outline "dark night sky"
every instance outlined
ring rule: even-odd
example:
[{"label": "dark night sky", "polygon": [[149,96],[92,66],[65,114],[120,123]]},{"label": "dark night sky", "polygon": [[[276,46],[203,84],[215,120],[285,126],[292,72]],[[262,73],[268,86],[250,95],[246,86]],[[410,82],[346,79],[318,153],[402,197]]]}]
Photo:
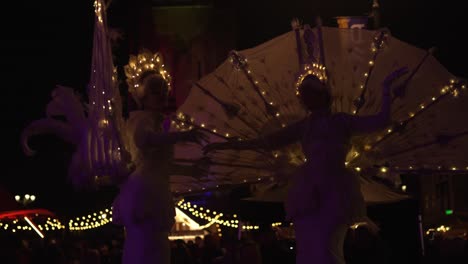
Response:
[{"label": "dark night sky", "polygon": [[[15,19],[3,19],[2,24],[4,29],[2,38],[7,45],[3,50],[4,64],[2,77],[6,84],[3,88],[3,138],[5,147],[0,184],[5,186],[13,193],[34,193],[38,196],[37,205],[68,213],[100,207],[109,204],[112,194],[74,192],[66,179],[66,169],[72,148],[51,136],[42,136],[33,140],[31,145],[39,151],[35,157],[24,157],[19,146],[19,133],[30,121],[43,117],[52,90],[56,84],[72,86],[82,93],[88,81],[93,29],[93,9],[91,0],[71,0],[69,1],[22,1],[11,8],[3,7],[5,11],[14,15]],[[439,51],[434,55],[455,74],[468,77],[468,67],[466,63],[468,56],[466,45],[461,39],[466,32],[468,24],[459,1],[433,1],[381,0],[381,4],[383,24],[397,37],[422,48],[437,47]],[[237,48],[242,49],[256,45],[270,38],[290,30],[289,20],[296,16],[309,23],[313,21],[314,16],[320,14],[323,18],[326,25],[331,25],[332,17],[343,15],[359,15],[369,11],[372,0],[335,0],[319,1],[315,0],[261,1],[230,1],[237,11]],[[125,22],[115,16],[110,22],[118,25]],[[123,0],[113,0],[117,9]],[[97,196],[105,198],[96,200]]]}]

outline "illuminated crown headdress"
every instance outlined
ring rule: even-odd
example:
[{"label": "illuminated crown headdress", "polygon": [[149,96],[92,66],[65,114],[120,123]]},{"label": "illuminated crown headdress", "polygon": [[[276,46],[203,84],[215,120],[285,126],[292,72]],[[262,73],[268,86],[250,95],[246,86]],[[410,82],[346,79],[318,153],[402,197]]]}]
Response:
[{"label": "illuminated crown headdress", "polygon": [[125,74],[127,78],[128,89],[138,104],[145,93],[143,85],[141,83],[141,76],[146,72],[150,71],[157,75],[162,77],[167,84],[168,90],[169,92],[171,89],[171,77],[169,73],[165,70],[163,61],[162,57],[160,53],[153,53],[145,51],[135,56],[131,55],[129,61],[128,65],[124,65]]},{"label": "illuminated crown headdress", "polygon": [[314,76],[324,84],[328,83],[327,82],[327,79],[326,68],[320,64],[314,63],[310,63],[312,64],[307,64],[303,67],[302,71],[297,80],[296,84],[296,88],[298,88],[302,83],[305,78],[311,75]]}]

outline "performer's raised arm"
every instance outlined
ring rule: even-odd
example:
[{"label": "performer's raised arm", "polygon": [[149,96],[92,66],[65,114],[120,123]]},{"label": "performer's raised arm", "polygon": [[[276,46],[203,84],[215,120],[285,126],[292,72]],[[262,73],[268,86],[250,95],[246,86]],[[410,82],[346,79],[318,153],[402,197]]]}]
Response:
[{"label": "performer's raised arm", "polygon": [[405,67],[397,70],[392,73],[386,77],[382,84],[383,88],[382,95],[382,101],[380,110],[377,114],[373,115],[365,116],[355,116],[347,115],[345,116],[347,124],[352,133],[361,134],[367,133],[371,133],[383,129],[390,124],[391,120],[391,87],[393,82],[404,74],[408,72],[408,69]]}]

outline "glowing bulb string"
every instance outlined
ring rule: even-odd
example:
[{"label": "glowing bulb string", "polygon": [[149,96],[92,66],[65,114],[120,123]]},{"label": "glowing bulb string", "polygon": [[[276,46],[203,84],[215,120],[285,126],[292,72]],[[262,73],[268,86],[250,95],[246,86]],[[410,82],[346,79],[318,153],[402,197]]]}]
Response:
[{"label": "glowing bulb string", "polygon": [[177,204],[180,210],[184,210],[187,211],[194,216],[210,222],[214,220],[217,224],[229,227],[236,228],[242,227],[242,229],[249,229],[247,230],[255,229],[259,229],[259,226],[255,225],[242,225],[238,219],[236,214],[232,215],[234,219],[221,219],[225,214],[201,207],[196,206],[198,205],[193,205],[189,202],[185,202],[184,200],[180,200]]},{"label": "glowing bulb string", "polygon": [[[272,99],[271,101],[282,102],[285,96],[283,91],[279,89],[274,88],[270,83],[266,77],[266,76],[262,75],[262,76],[258,78],[261,78],[263,82],[268,88],[267,90],[262,90],[261,92],[263,96],[269,95],[270,96],[268,97]],[[289,110],[290,108],[288,103],[284,102],[283,104],[276,104],[276,106],[278,110],[275,114],[278,118],[278,116],[282,116],[279,111],[281,107],[283,111],[285,110]],[[293,111],[289,111],[288,114],[295,114],[295,112]],[[252,75],[252,70],[251,73]]]},{"label": "glowing bulb string", "polygon": [[[205,131],[212,133],[218,133],[218,136],[221,136],[226,139],[234,140],[237,138],[247,138],[248,136],[247,132],[245,132],[239,129],[233,127],[228,124],[230,123],[226,123],[224,133],[218,132],[219,130],[216,128],[214,128],[210,130],[209,127],[215,127],[214,125],[209,124],[205,124],[203,123],[199,125],[196,124],[194,118],[190,118],[190,122],[186,121],[186,120],[179,117],[178,122],[183,126],[185,125],[184,122],[187,122],[188,124],[198,128],[202,127],[200,128],[204,131]],[[216,117],[213,118],[216,123],[216,121],[221,122],[227,122]],[[238,134],[238,137],[232,135]],[[231,132],[226,132],[229,131]]]},{"label": "glowing bulb string", "polygon": [[[214,76],[217,80],[219,82],[229,91],[231,92],[231,97],[235,100],[237,100],[237,106],[242,106],[246,111],[250,111],[249,110],[246,106],[239,102],[239,100],[232,92],[234,89],[229,86],[223,78],[218,75],[214,74]],[[256,127],[250,122],[245,119],[244,118],[243,116],[238,114],[236,117],[241,121],[257,135],[260,135],[260,130]],[[258,122],[259,121],[263,121],[262,119],[256,118]],[[254,116],[251,112],[249,116],[249,117]]]},{"label": "glowing bulb string", "polygon": [[379,137],[379,139],[370,147],[373,148],[377,146],[387,139],[396,132],[400,132],[409,122],[419,116],[430,108],[435,105],[450,94],[450,90],[452,93],[460,87],[464,87],[461,82],[456,82],[455,80],[451,80],[449,85],[445,86],[441,91],[441,95],[436,97],[436,96],[432,97],[428,104],[423,103],[419,105],[419,110],[414,112],[410,113],[408,118],[397,123],[397,125],[387,130],[389,132],[384,135]]},{"label": "glowing bulb string", "polygon": [[[178,117],[173,117],[172,119],[176,124],[176,128],[180,130],[184,130],[184,126],[189,125],[188,131],[189,130],[193,127],[199,130],[204,131],[208,133],[227,140],[229,137],[216,132],[219,130],[215,129],[211,129],[207,128],[205,124],[198,125],[192,121],[181,119]],[[182,125],[182,127],[179,126]]]},{"label": "glowing bulb string", "polygon": [[106,209],[102,211],[99,211],[99,215],[98,213],[89,214],[86,216],[78,217],[74,218],[77,220],[70,219],[69,222],[69,230],[72,231],[81,231],[95,228],[100,227],[107,224],[112,222],[112,208],[110,209]]},{"label": "glowing bulb string", "polygon": [[[0,221],[0,228],[3,228],[4,231],[10,231],[15,234],[18,231],[35,231],[42,239],[44,236],[44,231],[49,231],[60,230],[66,228],[56,219],[51,220],[50,217],[46,219],[48,220],[43,225],[34,223],[30,216],[22,216],[24,217],[14,219],[10,222],[4,222]],[[28,224],[23,226],[20,223],[21,220],[23,220]]]},{"label": "glowing bulb string", "polygon": [[244,73],[244,75],[251,84],[255,91],[258,95],[263,101],[266,106],[269,105],[269,104],[264,97],[261,92],[259,87],[257,86],[258,81],[254,81],[251,75],[251,71],[247,69],[247,59],[242,56],[239,52],[235,51],[231,51],[230,54],[231,60],[233,64],[234,64],[236,68]]},{"label": "glowing bulb string", "polygon": [[[176,117],[172,117],[172,121],[174,125],[175,123],[178,130],[190,129],[189,130],[193,127],[197,128],[201,130],[217,136],[226,139],[235,140],[235,139],[239,140],[243,140],[241,138],[232,136],[232,134],[228,132],[227,132],[223,134],[220,132],[219,133],[217,128],[213,128],[211,129],[207,127],[214,127],[209,124],[207,125],[203,123],[199,125],[195,123],[195,119],[186,114],[179,112]],[[233,130],[236,133],[242,136],[244,133],[235,129],[230,126],[228,127]],[[188,124],[188,128],[186,127]]]},{"label": "glowing bulb string", "polygon": [[247,59],[243,58],[242,55],[235,51],[231,51],[230,55],[231,59],[231,60],[237,69],[238,69],[242,72],[254,89],[255,91],[263,102],[265,106],[266,111],[266,115],[268,118],[268,115],[275,117],[273,118],[277,118],[279,117],[278,112],[274,106],[273,107],[274,102],[268,102],[262,93],[258,85],[258,81],[254,80],[251,74],[251,70],[247,70]]},{"label": "glowing bulb string", "polygon": [[386,38],[387,38],[387,32],[385,31],[381,31],[378,36],[373,39],[375,40],[373,43],[371,48],[373,53],[372,58],[369,62],[369,70],[364,74],[365,80],[363,85],[361,85],[361,92],[358,98],[356,98],[355,103],[356,108],[353,112],[353,114],[357,114],[364,104],[364,96],[367,90],[369,80],[375,66],[377,58],[383,48],[384,43]]},{"label": "glowing bulb string", "polygon": [[100,0],[95,0],[97,1],[94,1],[95,12],[97,21],[102,24],[103,23],[103,19],[102,4]]},{"label": "glowing bulb string", "polygon": [[[243,112],[242,113],[238,115],[238,119],[245,123],[247,127],[251,129],[255,134],[254,138],[255,137],[258,137],[261,133],[261,128],[265,122],[265,118],[256,115],[256,111],[252,111],[252,106],[249,107],[246,102],[247,101],[241,101],[237,95],[233,93],[231,93],[231,97],[236,105],[242,108],[239,110]],[[267,113],[262,109],[260,107],[258,113],[262,114],[267,117],[268,117]],[[247,100],[251,97],[246,97],[245,100]],[[249,113],[246,116],[245,113]],[[247,116],[250,119],[246,119]],[[253,102],[251,98],[250,100],[252,102]],[[254,106],[257,107],[257,105]],[[246,138],[248,138],[247,135]]]}]

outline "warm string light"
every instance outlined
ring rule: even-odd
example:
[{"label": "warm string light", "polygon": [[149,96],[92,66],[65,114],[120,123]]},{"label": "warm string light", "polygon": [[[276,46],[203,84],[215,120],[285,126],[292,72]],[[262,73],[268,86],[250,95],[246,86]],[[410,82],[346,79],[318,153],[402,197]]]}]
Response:
[{"label": "warm string light", "polygon": [[[103,115],[99,117],[102,118],[99,125],[100,125],[102,129],[103,127],[101,123],[103,123],[107,122],[107,123],[104,127],[108,125],[108,120],[114,115],[113,106],[115,99],[111,92],[107,93],[103,90],[102,92],[98,93],[96,91],[93,93],[92,100],[93,100],[91,104],[96,105],[96,100],[98,101],[102,101],[103,103],[108,105],[102,105],[102,109],[104,110]],[[117,85],[117,70],[114,66],[113,69],[112,77],[111,77],[113,85]],[[96,85],[92,85],[93,89],[96,89]],[[101,89],[105,89],[104,87],[100,87]],[[95,69],[94,72],[96,72]],[[98,110],[100,109],[95,109]]]},{"label": "warm string light", "polygon": [[42,224],[33,223],[31,226],[32,220],[28,217],[23,217],[21,218],[16,218],[10,222],[11,221],[0,221],[0,230],[2,229],[5,231],[10,231],[13,233],[24,231],[33,231],[39,234],[45,231],[50,231],[61,230],[67,228],[57,219],[46,218],[48,219]]},{"label": "warm string light", "polygon": [[410,121],[441,100],[451,94],[455,97],[459,96],[460,91],[458,90],[462,89],[462,90],[466,89],[466,85],[455,79],[450,79],[447,85],[443,86],[440,91],[440,95],[433,96],[425,102],[420,103],[418,108],[414,111],[408,112],[408,118],[404,119],[405,120],[400,121],[396,127],[392,127],[387,129],[385,134],[378,136],[372,146],[367,145],[366,144],[367,148],[363,148],[367,151],[372,149],[389,137],[395,133],[401,131],[397,128],[406,124]]},{"label": "warm string light", "polygon": [[88,214],[87,216],[83,216],[72,219],[69,222],[69,230],[74,231],[79,231],[97,228],[112,222],[112,208],[110,209],[106,209],[97,213]]},{"label": "warm string light", "polygon": [[215,128],[209,128],[207,127],[209,126],[204,123],[196,124],[195,122],[195,118],[191,117],[187,114],[180,112],[176,115],[176,117],[171,122],[173,126],[180,131],[185,131],[190,130],[194,128],[196,128],[206,132],[217,136],[222,138],[227,139],[231,137],[231,134],[227,132],[221,132],[219,129]]},{"label": "warm string light", "polygon": [[189,212],[194,216],[204,220],[228,227],[234,228],[238,228],[240,227],[245,230],[251,230],[255,229],[256,231],[260,227],[256,225],[244,225],[237,219],[237,215],[235,213],[233,216],[234,219],[221,219],[225,214],[201,207],[196,206],[198,205],[193,205],[189,202],[185,202],[183,199],[176,204],[179,208]]},{"label": "warm string light", "polygon": [[267,112],[273,116],[273,117],[278,118],[281,116],[281,113],[270,106],[277,105],[272,100],[268,100],[267,96],[267,92],[259,87],[259,81],[253,78],[254,74],[248,65],[248,59],[243,56],[243,55],[236,51],[231,51],[230,56],[230,61],[236,69],[243,72],[248,80],[254,88],[254,89],[263,101],[267,108]]},{"label": "warm string light", "polygon": [[354,100],[354,104],[356,108],[352,111],[352,114],[357,114],[359,110],[364,104],[364,96],[367,89],[367,85],[370,77],[375,65],[375,62],[379,53],[383,48],[385,43],[388,36],[387,32],[383,31],[379,33],[379,36],[374,37],[374,42],[373,40],[371,48],[372,54],[372,58],[369,60],[368,65],[369,67],[366,73],[365,71],[363,75],[364,77],[363,82],[359,86],[361,90],[360,96]]},{"label": "warm string light", "polygon": [[102,5],[101,1],[97,0],[95,2],[94,0],[95,13],[97,18],[100,23],[103,23],[103,20],[102,15],[103,17],[102,10]]},{"label": "warm string light", "polygon": [[272,223],[271,226],[273,227],[277,227],[282,225],[282,223],[280,222],[274,222],[276,223]]},{"label": "warm string light", "polygon": [[440,226],[436,228],[430,228],[426,231],[426,235],[430,235],[433,232],[438,232],[443,233],[447,232],[451,230],[451,227],[443,225]]}]

